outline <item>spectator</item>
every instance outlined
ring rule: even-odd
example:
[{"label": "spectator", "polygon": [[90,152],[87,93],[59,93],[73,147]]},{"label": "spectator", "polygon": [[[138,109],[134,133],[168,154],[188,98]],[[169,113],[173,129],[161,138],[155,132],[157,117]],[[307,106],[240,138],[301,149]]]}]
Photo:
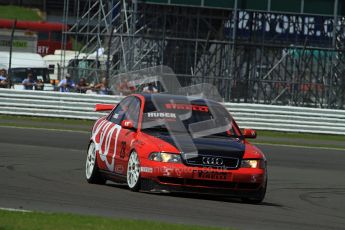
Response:
[{"label": "spectator", "polygon": [[128,95],[132,93],[134,90],[135,92],[135,87],[131,86],[130,83],[129,83],[127,78],[124,78],[118,86],[117,89],[120,93],[122,95]]},{"label": "spectator", "polygon": [[25,90],[33,90],[33,86],[34,87],[36,83],[33,78],[33,75],[30,71],[27,76],[27,78],[22,81],[22,85],[23,85]]},{"label": "spectator", "polygon": [[76,84],[76,88],[77,92],[82,93],[86,93],[87,90],[91,89],[91,88],[87,82],[86,82],[85,78],[80,78],[80,79],[77,85]]},{"label": "spectator", "polygon": [[142,92],[145,93],[152,93],[150,94],[154,93],[158,93],[158,90],[156,86],[151,82],[147,84],[148,85],[144,87]]},{"label": "spectator", "polygon": [[7,77],[6,71],[5,69],[1,69],[0,72],[0,88],[8,88],[9,84],[9,81]]},{"label": "spectator", "polygon": [[59,90],[58,89],[57,84],[58,86],[58,80],[54,79],[52,79],[51,82],[54,92],[55,91]]},{"label": "spectator", "polygon": [[36,91],[37,90],[42,90],[40,91],[44,90],[44,83],[42,79],[38,79],[34,87]]},{"label": "spectator", "polygon": [[71,78],[70,74],[66,74],[65,77],[65,79],[61,80],[59,84],[58,85],[58,86],[60,90],[60,92],[70,92],[74,90],[75,88],[75,84],[73,80]]},{"label": "spectator", "polygon": [[110,94],[110,92],[108,84],[107,78],[104,77],[104,79],[103,77],[101,83],[98,84],[94,86],[94,88],[98,93],[99,94],[105,95]]},{"label": "spectator", "polygon": [[0,72],[0,80],[6,80],[7,78],[6,70],[5,69],[1,69]]}]

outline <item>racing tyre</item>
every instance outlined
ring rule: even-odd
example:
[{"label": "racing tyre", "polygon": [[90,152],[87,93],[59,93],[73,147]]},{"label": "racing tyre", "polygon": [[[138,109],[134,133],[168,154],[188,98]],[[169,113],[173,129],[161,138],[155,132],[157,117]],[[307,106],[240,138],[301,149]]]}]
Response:
[{"label": "racing tyre", "polygon": [[97,161],[95,144],[92,141],[89,146],[86,161],[85,174],[87,182],[93,184],[104,184],[106,181],[106,179],[102,177],[103,176],[99,173],[99,169],[97,165]]},{"label": "racing tyre", "polygon": [[134,191],[138,191],[140,188],[140,164],[138,155],[134,150],[130,155],[128,162],[127,173],[127,184],[130,190]]},{"label": "racing tyre", "polygon": [[258,204],[262,202],[264,200],[266,192],[267,185],[267,181],[266,179],[265,186],[260,189],[257,195],[258,196],[252,197],[241,198],[243,202],[251,204]]}]

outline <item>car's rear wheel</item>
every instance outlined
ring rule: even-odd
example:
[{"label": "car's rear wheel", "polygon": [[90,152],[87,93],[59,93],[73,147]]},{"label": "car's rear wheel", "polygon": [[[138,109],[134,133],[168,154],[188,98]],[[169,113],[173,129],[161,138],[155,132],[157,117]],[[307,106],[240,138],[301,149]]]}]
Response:
[{"label": "car's rear wheel", "polygon": [[140,164],[138,155],[134,150],[130,155],[128,162],[127,173],[127,184],[129,188],[133,191],[138,191],[140,188]]},{"label": "car's rear wheel", "polygon": [[95,144],[92,141],[89,146],[86,161],[85,171],[86,181],[87,179],[88,183],[97,184],[104,184],[106,180],[102,176],[99,171],[99,169],[97,165],[97,161]]}]

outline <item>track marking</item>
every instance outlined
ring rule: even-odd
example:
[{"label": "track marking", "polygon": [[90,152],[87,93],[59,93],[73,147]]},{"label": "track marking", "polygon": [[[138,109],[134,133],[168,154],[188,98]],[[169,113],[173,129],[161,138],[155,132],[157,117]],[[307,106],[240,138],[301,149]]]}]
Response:
[{"label": "track marking", "polygon": [[0,210],[14,212],[25,212],[26,213],[31,212],[33,211],[21,209],[9,208],[0,207]]}]

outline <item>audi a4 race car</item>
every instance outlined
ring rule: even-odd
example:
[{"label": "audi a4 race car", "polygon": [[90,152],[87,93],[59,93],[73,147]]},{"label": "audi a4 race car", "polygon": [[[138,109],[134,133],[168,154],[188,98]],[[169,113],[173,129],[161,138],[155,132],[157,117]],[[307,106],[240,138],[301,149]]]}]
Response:
[{"label": "audi a4 race car", "polygon": [[235,121],[227,110],[220,104],[211,100],[164,94],[135,94],[125,97],[118,105],[100,104],[96,105],[96,111],[112,110],[108,115],[97,120],[93,127],[87,154],[85,173],[87,182],[92,183],[103,184],[108,180],[127,183],[129,189],[136,191],[159,192],[181,192],[240,197],[244,202],[259,203],[265,198],[267,179],[266,159],[263,153],[256,147],[250,144],[247,139],[256,137],[256,131],[249,129],[245,129],[241,132]]}]

